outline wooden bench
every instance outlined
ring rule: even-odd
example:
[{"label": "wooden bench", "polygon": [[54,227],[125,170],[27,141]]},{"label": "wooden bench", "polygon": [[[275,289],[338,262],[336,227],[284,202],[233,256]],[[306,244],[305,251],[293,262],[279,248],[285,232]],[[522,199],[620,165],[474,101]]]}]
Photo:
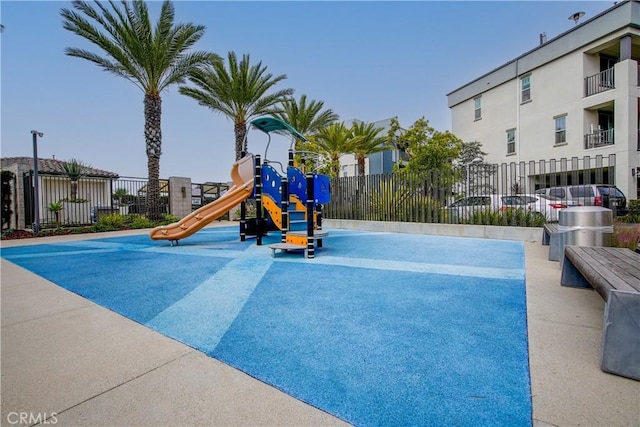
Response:
[{"label": "wooden bench", "polygon": [[625,248],[570,246],[565,246],[560,285],[565,286],[595,289],[606,302],[605,308],[601,354],[601,369],[606,372],[640,380],[640,254]]},{"label": "wooden bench", "polygon": [[560,245],[559,230],[559,223],[546,223],[543,227],[542,241],[542,245],[548,245],[549,249],[548,260],[553,261],[560,261],[561,251]]},{"label": "wooden bench", "polygon": [[550,245],[551,236],[552,236],[558,232],[558,227],[559,227],[558,223],[546,223],[543,227],[542,241],[542,245]]},{"label": "wooden bench", "polygon": [[543,231],[543,245],[547,242],[549,246],[548,261],[561,261],[564,253],[564,246],[569,245],[608,247],[613,245],[613,227],[597,227],[593,228],[579,227],[564,227],[557,224],[545,224]]}]

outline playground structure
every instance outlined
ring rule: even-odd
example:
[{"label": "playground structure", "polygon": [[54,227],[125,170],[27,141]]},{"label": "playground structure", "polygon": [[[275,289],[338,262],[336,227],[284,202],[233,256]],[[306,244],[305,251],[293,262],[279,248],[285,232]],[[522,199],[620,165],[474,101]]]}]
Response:
[{"label": "playground structure", "polygon": [[[240,240],[245,241],[248,236],[255,237],[257,245],[262,245],[263,239],[269,231],[277,230],[281,231],[281,242],[269,245],[274,257],[277,250],[284,251],[304,251],[305,257],[314,259],[316,247],[322,247],[324,237],[329,233],[322,229],[322,205],[330,201],[330,184],[329,177],[315,173],[305,173],[305,166],[297,167],[294,148],[296,140],[306,141],[305,137],[284,121],[271,117],[264,117],[253,120],[250,125],[268,135],[268,140],[263,159],[260,155],[246,154],[233,165],[231,173],[234,186],[218,199],[196,210],[175,223],[154,228],[150,233],[150,237],[155,240],[169,240],[172,246],[180,240],[193,234],[230,211],[240,206]],[[288,163],[285,171],[283,165],[267,158],[272,132],[290,134],[292,141],[288,153]],[[255,218],[247,218],[246,202],[250,198],[255,198],[256,212]],[[277,171],[272,164],[280,164],[282,174]]]},{"label": "playground structure", "polygon": [[252,195],[254,188],[254,172],[253,168],[254,162],[253,156],[249,155],[244,157],[234,164],[231,171],[231,175],[234,186],[216,200],[192,212],[177,222],[164,226],[155,227],[150,233],[150,237],[154,240],[169,240],[172,246],[180,240],[191,235],[222,216]]},{"label": "playground structure", "polygon": [[[315,258],[315,247],[322,247],[324,237],[328,237],[328,232],[322,229],[322,204],[330,202],[330,184],[329,177],[315,173],[307,173],[296,165],[294,148],[296,139],[306,141],[305,137],[284,121],[271,117],[263,117],[252,121],[251,126],[264,132],[269,137],[263,162],[259,155],[255,155],[255,185],[256,217],[253,222],[257,244],[262,245],[262,238],[271,227],[281,231],[281,242],[269,245],[273,257],[277,251],[303,250],[307,258]],[[280,173],[272,166],[273,162],[267,159],[272,132],[290,134],[292,141],[288,153],[288,164],[286,168],[286,176]],[[247,230],[246,208],[241,206],[240,232],[242,241],[246,238]]]}]

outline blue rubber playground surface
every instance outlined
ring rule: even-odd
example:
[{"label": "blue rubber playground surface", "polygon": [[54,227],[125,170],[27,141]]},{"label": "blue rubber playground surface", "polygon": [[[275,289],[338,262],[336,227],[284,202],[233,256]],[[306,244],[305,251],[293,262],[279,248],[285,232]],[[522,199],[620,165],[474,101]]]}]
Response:
[{"label": "blue rubber playground surface", "polygon": [[263,247],[251,239],[240,243],[237,227],[207,228],[171,247],[167,241],[154,241],[143,235],[3,248],[2,257],[94,302],[201,351],[303,401],[357,426],[451,425],[462,426],[531,426],[532,416],[526,317],[524,252],[522,242],[420,235],[332,230],[313,260],[305,259],[301,253],[278,253],[274,259],[267,245],[279,241],[279,232],[265,238]]}]

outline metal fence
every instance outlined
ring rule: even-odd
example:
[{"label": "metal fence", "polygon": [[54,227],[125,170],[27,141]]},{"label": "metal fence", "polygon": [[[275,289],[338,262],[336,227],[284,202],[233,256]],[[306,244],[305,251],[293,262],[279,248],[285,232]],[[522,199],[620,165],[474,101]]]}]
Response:
[{"label": "metal fence", "polygon": [[[432,171],[422,174],[405,173],[336,178],[332,180],[332,199],[324,208],[324,217],[335,219],[438,223],[489,223],[496,220],[496,215],[485,217],[472,215],[464,218],[454,214],[450,207],[451,203],[464,197],[488,195],[530,195],[543,188],[584,184],[614,184],[615,155],[543,161],[495,164],[473,163],[452,171]],[[505,225],[540,225],[531,223],[531,217],[511,215]],[[497,218],[504,223],[506,218]]]},{"label": "metal fence", "polygon": [[[115,213],[122,215],[135,214],[146,214],[146,200],[148,180],[146,178],[122,177],[118,179],[83,177],[73,184],[67,176],[39,174],[39,187],[40,191],[39,216],[41,226],[48,227],[63,225],[88,225],[94,223],[103,215]],[[191,193],[192,210],[196,209],[219,198],[230,187],[225,183],[210,183],[192,184]],[[34,221],[34,197],[33,174],[29,172],[23,175],[25,228],[31,228]],[[159,206],[161,214],[170,214],[169,194],[170,189],[168,180],[161,179]]]},{"label": "metal fence", "polygon": [[[94,178],[84,177],[72,182],[67,176],[39,174],[39,218],[41,226],[70,225],[80,225],[89,224],[95,221],[98,215],[117,208],[113,205],[113,180],[106,178]],[[23,174],[23,180],[25,215],[25,227],[31,227],[34,221],[34,189],[32,172]]]},{"label": "metal fence", "polygon": [[[473,163],[449,172],[433,171],[422,174],[403,173],[336,178],[332,180],[331,200],[324,208],[325,218],[364,220],[439,223],[486,223],[487,219],[461,218],[451,213],[450,204],[458,199],[471,196],[532,194],[542,188],[583,184],[614,184],[615,155],[611,155],[531,162],[493,164]],[[40,224],[44,226],[90,224],[98,220],[100,216],[111,213],[125,214],[145,214],[146,205],[147,179],[124,177],[116,179],[83,177],[73,186],[68,177],[40,174]],[[219,198],[230,187],[225,183],[192,184],[191,201],[194,210]],[[33,223],[33,192],[32,175],[28,173],[24,175],[25,226],[30,227]],[[170,213],[169,180],[160,180],[160,206],[163,213]],[[511,218],[508,225],[530,225],[527,218]],[[62,205],[58,210],[56,204]]]}]

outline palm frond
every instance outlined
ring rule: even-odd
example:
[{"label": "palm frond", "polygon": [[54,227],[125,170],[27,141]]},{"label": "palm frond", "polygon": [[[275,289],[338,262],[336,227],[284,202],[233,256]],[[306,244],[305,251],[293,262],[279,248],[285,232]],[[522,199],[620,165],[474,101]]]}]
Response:
[{"label": "palm frond", "polygon": [[[211,58],[205,66],[194,69],[190,72],[188,80],[193,86],[180,86],[179,92],[196,100],[199,104],[224,115],[234,121],[234,129],[236,136],[236,151],[246,132],[246,123],[254,117],[265,114],[274,114],[281,110],[281,102],[293,94],[293,89],[286,89],[274,90],[275,85],[286,79],[286,75],[275,76],[267,72],[267,67],[260,62],[252,65],[250,55],[244,54],[240,61],[234,51],[229,51],[225,63],[219,58]],[[236,158],[240,153],[236,152]]]},{"label": "palm frond", "polygon": [[205,27],[188,23],[174,25],[175,13],[173,5],[169,0],[163,3],[159,18],[154,27],[151,22],[147,5],[141,0],[130,2],[123,1],[120,8],[112,0],[107,3],[96,2],[94,7],[83,1],[72,1],[73,9],[61,9],[64,28],[84,38],[102,50],[106,56],[102,56],[82,49],[70,48],[64,49],[67,55],[87,59],[107,71],[132,81],[147,94],[156,96],[170,85],[184,82],[193,67],[198,67],[212,58],[212,54],[202,51],[186,53],[204,34]]}]

